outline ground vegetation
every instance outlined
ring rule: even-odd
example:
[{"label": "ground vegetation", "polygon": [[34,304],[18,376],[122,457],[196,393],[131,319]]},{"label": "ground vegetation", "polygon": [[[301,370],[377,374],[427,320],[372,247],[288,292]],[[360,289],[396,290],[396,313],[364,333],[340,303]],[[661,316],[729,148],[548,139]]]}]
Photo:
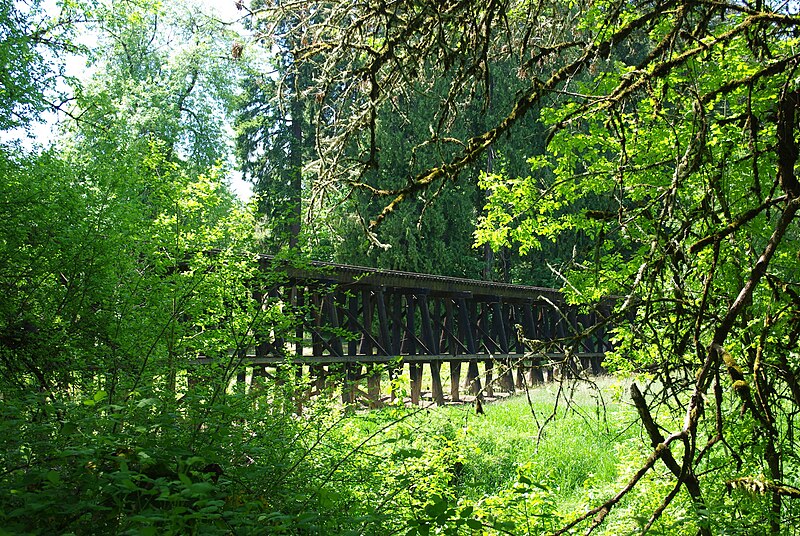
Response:
[{"label": "ground vegetation", "polygon": [[[798,34],[800,19],[793,4],[665,0],[653,2],[469,1],[319,2],[239,3],[257,34],[251,43],[189,6],[144,2],[61,2],[55,15],[36,3],[0,2],[0,130],[22,135],[44,111],[59,112],[62,121],[51,143],[3,142],[0,151],[0,524],[5,533],[212,534],[565,534],[570,533],[791,534],[800,516],[796,421],[800,404],[800,279],[798,275]],[[347,261],[343,248],[389,267],[489,276],[488,254],[517,259],[504,276],[515,277],[533,258],[573,305],[614,304],[603,322],[613,329],[615,347],[604,366],[629,378],[595,404],[582,403],[565,379],[546,410],[533,399],[449,413],[397,405],[364,416],[329,402],[335,393],[298,405],[309,385],[290,366],[271,375],[241,367],[256,335],[277,341],[293,333],[298,312],[264,293],[283,277],[257,269],[266,236],[305,254],[320,250]],[[246,207],[226,185],[228,155],[224,126],[239,107],[240,157],[245,173],[262,173],[264,199]],[[57,54],[83,52],[97,71],[88,81],[69,80],[52,60]],[[274,66],[242,94],[240,81],[259,69],[247,59],[259,40]],[[298,206],[322,219],[302,243]],[[460,255],[436,244],[467,246],[467,235],[491,249]],[[477,419],[497,417],[516,406],[504,432]],[[97,47],[73,38],[82,24],[92,25]],[[573,451],[552,453],[576,437],[588,438]]]}]

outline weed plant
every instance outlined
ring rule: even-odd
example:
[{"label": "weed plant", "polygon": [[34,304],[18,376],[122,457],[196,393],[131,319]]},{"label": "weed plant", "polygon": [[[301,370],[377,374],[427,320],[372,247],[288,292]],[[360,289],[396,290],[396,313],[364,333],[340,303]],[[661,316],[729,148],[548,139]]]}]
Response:
[{"label": "weed plant", "polygon": [[409,534],[443,533],[447,534],[476,533],[538,533],[577,512],[592,492],[612,486],[620,476],[620,445],[637,438],[637,428],[630,426],[636,414],[621,398],[626,384],[606,377],[596,389],[581,385],[568,394],[557,383],[533,388],[527,393],[485,405],[483,414],[478,414],[472,405],[418,408],[396,406],[357,414],[335,434],[341,443],[360,447],[359,455],[370,467],[361,489],[351,487],[363,504],[373,504],[363,513],[382,523],[361,529],[370,534],[407,530]]},{"label": "weed plant", "polygon": [[[180,401],[147,392],[120,404],[108,404],[102,391],[71,406],[55,406],[40,400],[4,401],[0,426],[0,446],[4,454],[0,478],[0,534],[263,534],[286,535],[537,535],[550,533],[620,491],[652,450],[626,394],[629,382],[605,377],[595,389],[583,385],[566,394],[559,384],[546,384],[501,401],[484,405],[482,415],[471,405],[409,408],[401,403],[370,411],[333,404],[334,392],[307,403],[300,415],[290,397],[300,392],[289,376],[282,382],[264,382],[248,389],[240,385],[212,404],[201,387]],[[657,467],[617,505],[594,534],[638,534],[674,484],[664,467]],[[716,524],[728,534],[759,534],[764,527],[753,523],[766,508],[763,498],[721,493],[708,495],[707,504],[716,511],[737,511],[746,522],[732,528],[722,519]],[[652,533],[676,535],[696,533],[694,506],[682,490],[652,529]],[[719,460],[709,459],[709,468],[719,471]]]}]

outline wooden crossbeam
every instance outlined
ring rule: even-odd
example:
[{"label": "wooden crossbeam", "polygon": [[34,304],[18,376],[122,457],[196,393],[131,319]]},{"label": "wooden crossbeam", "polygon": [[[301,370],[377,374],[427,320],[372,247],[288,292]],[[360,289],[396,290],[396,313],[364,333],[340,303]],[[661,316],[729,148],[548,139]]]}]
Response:
[{"label": "wooden crossbeam", "polygon": [[[531,363],[538,359],[559,360],[564,358],[564,353],[556,352],[549,352],[532,355],[526,354],[460,354],[454,355],[448,354],[428,355],[390,356],[345,356],[341,357],[328,355],[281,358],[272,356],[262,357],[250,353],[241,360],[246,364],[254,364],[275,365],[279,364],[320,365],[343,363],[380,364],[418,362],[422,363],[433,362],[449,363],[471,361],[481,362],[488,361],[502,361],[507,360]],[[605,356],[605,352],[578,353],[578,357],[591,359],[601,359]],[[212,364],[216,360],[204,356],[200,356],[194,361],[199,364]]]},{"label": "wooden crossbeam", "polygon": [[[437,405],[445,402],[442,365],[449,363],[450,386],[449,399],[459,401],[462,388],[477,397],[494,394],[495,388],[509,392],[552,375],[541,363],[563,360],[567,344],[577,351],[573,358],[598,373],[605,352],[611,347],[607,327],[594,325],[607,320],[611,304],[602,304],[592,311],[582,311],[567,305],[558,290],[540,288],[313,262],[310,267],[301,268],[279,265],[286,277],[283,284],[271,283],[269,287],[252,291],[258,299],[276,303],[302,321],[283,333],[274,328],[255,333],[255,352],[243,360],[256,370],[288,363],[307,369],[318,388],[332,381],[340,382],[342,401],[347,404],[365,399],[375,408],[381,401],[381,375],[387,373],[392,381],[407,370],[412,402],[417,403],[421,398],[423,370],[430,370],[431,396]],[[529,340],[541,341],[543,354],[527,355]],[[265,270],[274,270],[275,260],[264,256],[260,261]],[[589,331],[590,337],[572,341],[577,334]],[[466,377],[462,377],[462,364],[466,364]],[[210,359],[200,358],[198,362],[209,363]],[[484,374],[478,372],[482,362]]]}]

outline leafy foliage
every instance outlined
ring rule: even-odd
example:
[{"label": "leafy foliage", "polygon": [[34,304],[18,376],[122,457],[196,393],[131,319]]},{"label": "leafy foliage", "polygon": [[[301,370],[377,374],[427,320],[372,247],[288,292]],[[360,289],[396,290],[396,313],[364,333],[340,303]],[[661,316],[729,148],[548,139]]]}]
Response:
[{"label": "leafy foliage", "polygon": [[[325,224],[345,226],[315,239],[343,260],[371,255],[377,265],[470,275],[482,270],[480,255],[459,254],[485,201],[477,240],[550,263],[570,302],[587,305],[612,296],[616,348],[606,366],[638,375],[629,393],[640,426],[616,446],[620,461],[612,471],[577,455],[566,461],[543,447],[537,453],[566,477],[559,481],[541,473],[543,465],[516,465],[509,444],[480,437],[477,446],[459,423],[416,419],[423,413],[398,407],[357,420],[323,403],[297,415],[294,399],[308,387],[289,366],[273,380],[231,385],[255,336],[278,339],[293,333],[291,311],[262,292],[282,279],[257,269],[256,212],[237,203],[225,185],[226,146],[221,135],[236,76],[229,34],[192,10],[135,1],[92,6],[100,37],[94,80],[76,86],[75,106],[61,142],[34,154],[12,145],[0,147],[0,442],[0,520],[9,532],[346,534],[406,532],[410,534],[621,532],[778,534],[792,527],[798,515],[797,407],[800,293],[797,269],[798,158],[797,15],[792,4],[663,1],[643,4],[457,0],[444,4],[403,1],[391,5],[305,2],[254,5],[267,47],[282,46],[284,78],[253,85],[243,124],[248,158],[270,152],[264,168],[281,193],[266,200],[275,221],[293,224],[306,172],[309,207],[338,203]],[[45,20],[36,2],[27,13],[0,1],[1,129],[23,125],[44,107],[57,72],[44,67],[48,52],[73,48],[68,30],[85,5],[63,3],[65,19]],[[380,224],[400,247],[388,255],[354,245],[353,230],[363,228],[378,249]],[[279,84],[289,80],[294,108],[279,110]],[[607,436],[595,429],[595,446],[608,447]],[[570,496],[562,503],[552,497],[559,484]],[[421,254],[430,242],[447,246]]]},{"label": "leafy foliage", "polygon": [[[256,290],[272,283],[257,269],[252,208],[241,206],[227,189],[222,169],[209,165],[225,155],[189,136],[198,120],[197,131],[212,133],[217,120],[183,85],[183,104],[172,103],[175,87],[164,94],[164,106],[143,105],[141,99],[155,98],[170,61],[179,61],[181,83],[196,68],[197,81],[214,76],[177,51],[180,58],[164,57],[148,47],[141,31],[161,15],[130,4],[114,5],[123,11],[99,12],[117,40],[103,60],[109,69],[81,89],[78,102],[85,111],[64,142],[39,153],[25,153],[18,147],[2,146],[0,194],[0,289],[4,296],[0,310],[0,380],[3,460],[0,464],[1,526],[10,533],[231,533],[259,533],[267,523],[311,524],[291,499],[305,480],[302,466],[286,472],[306,455],[301,422],[294,420],[292,404],[276,404],[274,400],[289,400],[288,384],[270,384],[247,392],[228,389],[256,333],[278,334],[290,324],[276,303],[258,298]],[[198,159],[182,160],[184,141]],[[199,355],[212,364],[200,366]],[[267,447],[273,441],[285,448]]]},{"label": "leafy foliage", "polygon": [[45,110],[55,106],[60,94],[57,82],[64,78],[63,65],[59,61],[54,70],[47,64],[48,60],[56,62],[61,56],[78,51],[80,47],[74,40],[74,27],[70,21],[77,16],[80,10],[64,5],[58,17],[48,17],[39,0],[28,2],[23,5],[12,0],[3,0],[0,4],[0,62],[3,66],[0,72],[0,130],[26,128]]},{"label": "leafy foliage", "polygon": [[[524,253],[564,240],[576,249],[555,268],[571,302],[586,304],[615,295],[615,310],[606,320],[616,328],[617,346],[608,366],[654,373],[647,397],[635,389],[631,394],[652,453],[615,495],[566,523],[556,534],[574,530],[596,531],[626,496],[643,491],[648,514],[641,530],[651,530],[674,504],[701,534],[712,534],[715,516],[733,517],[745,525],[776,533],[793,524],[798,483],[795,479],[795,413],[800,402],[796,368],[797,320],[796,219],[800,186],[796,176],[798,91],[796,73],[797,6],[767,3],[651,2],[455,2],[444,7],[399,1],[389,11],[376,6],[297,2],[296,9],[263,14],[282,21],[303,9],[317,9],[319,19],[293,27],[308,64],[319,66],[324,115],[320,115],[320,170],[332,182],[385,199],[367,228],[372,233],[412,197],[434,192],[485,157],[502,137],[526,131],[524,120],[536,112],[545,128],[544,150],[529,150],[531,176],[493,171],[481,182],[490,196],[477,238],[496,247],[518,244]],[[440,120],[423,142],[441,149],[404,182],[370,183],[370,173],[380,163],[379,113],[399,100],[436,94],[429,72],[448,77],[446,97],[435,102],[433,115]],[[519,91],[499,115],[476,133],[451,130],[476,94],[488,95],[493,73],[510,71],[503,60],[516,67]],[[769,511],[743,511],[724,499],[724,489],[749,481],[769,497]],[[661,462],[674,478],[673,488],[639,486]]]},{"label": "leafy foliage", "polygon": [[[567,273],[569,295],[576,302],[590,302],[602,296],[619,295],[616,354],[610,359],[624,368],[654,369],[665,386],[664,401],[673,396],[675,410],[688,416],[672,437],[683,441],[684,476],[675,474],[695,501],[695,521],[703,534],[712,530],[703,512],[724,483],[747,475],[766,474],[771,482],[787,482],[795,461],[778,453],[792,451],[797,370],[786,357],[793,353],[797,276],[793,251],[796,205],[794,99],[794,77],[788,66],[792,39],[784,35],[784,24],[793,27],[798,21],[790,15],[764,12],[711,13],[685,6],[669,18],[647,26],[654,50],[638,65],[617,64],[586,83],[575,82],[575,92],[585,96],[585,100],[543,111],[553,124],[547,154],[532,160],[533,174],[522,182],[490,177],[484,185],[492,191],[483,239],[514,240],[529,248],[579,229],[597,243],[590,265],[575,264]],[[773,489],[770,513],[764,516],[775,533],[794,516],[794,508],[783,504],[782,491]],[[718,447],[737,462],[732,474],[709,462]],[[704,415],[715,423],[705,446],[693,444]],[[739,405],[752,430],[743,433],[726,414]],[[708,47],[677,37],[684,24]],[[705,415],[697,397],[714,395]],[[659,505],[645,526],[651,526],[664,507]],[[661,435],[647,428],[655,448]],[[642,399],[643,421],[648,428],[648,414]],[[707,474],[701,482],[692,472]],[[675,494],[665,493],[665,506]],[[750,516],[740,514],[749,527]]]}]

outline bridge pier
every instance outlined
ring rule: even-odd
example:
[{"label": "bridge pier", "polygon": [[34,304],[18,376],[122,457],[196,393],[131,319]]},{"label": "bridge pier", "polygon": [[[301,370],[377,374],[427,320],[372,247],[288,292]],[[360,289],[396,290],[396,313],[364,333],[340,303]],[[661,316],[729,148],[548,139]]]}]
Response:
[{"label": "bridge pier", "polygon": [[460,402],[460,390],[459,388],[461,372],[461,361],[450,361],[450,394],[452,402]]},{"label": "bridge pier", "polygon": [[[462,356],[444,355],[432,360],[421,355],[411,356],[399,365],[386,357],[372,356],[372,362],[351,362],[339,363],[326,360],[324,364],[309,364],[297,363],[288,366],[297,378],[307,378],[307,384],[294,396],[298,412],[311,397],[336,395],[344,405],[363,405],[370,408],[380,408],[387,397],[393,400],[397,397],[396,385],[386,386],[382,380],[388,376],[396,379],[402,374],[407,374],[409,388],[407,402],[417,406],[426,401],[438,405],[463,401],[467,394],[467,399],[511,395],[518,390],[559,379],[560,374],[572,375],[567,366],[558,374],[557,368],[544,359],[499,357],[493,359],[488,357],[478,358],[466,354]],[[268,360],[256,362],[236,374],[236,381],[243,384],[252,377],[251,387],[261,379],[267,379],[279,387],[289,380],[282,361]],[[601,370],[601,356],[583,356],[575,361],[588,370]],[[547,360],[564,360],[563,355],[548,354]],[[187,371],[187,383],[191,386],[195,382],[193,373]],[[449,375],[449,387],[446,391],[443,378]],[[448,365],[448,371],[441,370],[445,361]],[[461,375],[466,364],[466,376]]]}]

